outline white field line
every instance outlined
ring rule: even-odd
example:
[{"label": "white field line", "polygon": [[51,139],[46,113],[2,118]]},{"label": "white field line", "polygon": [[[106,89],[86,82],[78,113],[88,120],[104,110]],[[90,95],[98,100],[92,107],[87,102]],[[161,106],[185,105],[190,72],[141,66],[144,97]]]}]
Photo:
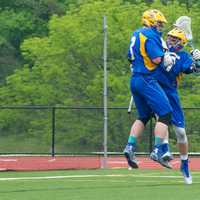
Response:
[{"label": "white field line", "polygon": [[150,178],[163,178],[170,179],[168,178],[178,179],[183,177],[181,176],[166,176],[150,175],[137,175],[129,174],[125,175],[121,174],[115,174],[111,175],[76,175],[60,176],[50,176],[34,177],[16,177],[0,178],[0,181],[6,181],[23,180],[39,180],[56,179],[62,179],[79,178],[85,178],[106,177],[127,177]]}]

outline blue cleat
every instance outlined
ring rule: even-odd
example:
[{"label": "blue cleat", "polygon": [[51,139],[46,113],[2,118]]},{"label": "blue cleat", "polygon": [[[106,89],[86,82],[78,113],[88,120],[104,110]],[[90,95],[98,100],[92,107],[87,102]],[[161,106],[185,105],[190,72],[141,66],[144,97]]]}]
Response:
[{"label": "blue cleat", "polygon": [[169,151],[165,152],[163,150],[163,145],[164,145],[166,144],[162,144],[160,145],[156,145],[150,155],[150,158],[155,161],[162,165],[163,166],[167,168],[172,169],[172,167],[169,162],[170,159],[172,159],[172,156],[170,152]]},{"label": "blue cleat", "polygon": [[163,159],[164,160],[170,162],[172,159],[173,161],[173,156],[170,152],[169,148],[169,144],[167,143],[165,143],[161,145],[163,153],[162,157]]},{"label": "blue cleat", "polygon": [[134,149],[135,149],[134,146],[130,145],[126,145],[125,149],[124,150],[124,154],[128,163],[128,165],[132,168],[138,168],[138,161],[137,161],[135,156]]},{"label": "blue cleat", "polygon": [[189,171],[188,159],[186,160],[181,160],[181,165],[180,169],[183,175],[185,183],[188,184],[192,184],[192,177]]}]

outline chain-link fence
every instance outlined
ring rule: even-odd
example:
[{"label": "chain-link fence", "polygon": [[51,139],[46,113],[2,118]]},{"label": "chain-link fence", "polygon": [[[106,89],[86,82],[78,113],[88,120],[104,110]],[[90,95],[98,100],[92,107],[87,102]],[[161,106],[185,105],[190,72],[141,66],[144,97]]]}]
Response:
[{"label": "chain-link fence", "polygon": [[[52,155],[69,154],[90,154],[103,153],[104,147],[104,131],[103,108],[95,107],[67,107],[63,106],[59,107],[37,106],[12,106],[8,107],[0,107],[0,154],[48,154]],[[127,141],[131,125],[136,118],[136,113],[134,109],[131,114],[127,114],[127,108],[108,108],[108,124],[107,145],[108,153],[121,153]],[[191,152],[200,152],[200,133],[200,108],[185,108],[186,128]],[[153,118],[148,124],[143,134],[139,140],[137,151],[147,153],[152,149],[153,137],[152,133],[155,122]],[[172,128],[170,128],[170,144],[172,151],[177,151],[175,135]]]}]

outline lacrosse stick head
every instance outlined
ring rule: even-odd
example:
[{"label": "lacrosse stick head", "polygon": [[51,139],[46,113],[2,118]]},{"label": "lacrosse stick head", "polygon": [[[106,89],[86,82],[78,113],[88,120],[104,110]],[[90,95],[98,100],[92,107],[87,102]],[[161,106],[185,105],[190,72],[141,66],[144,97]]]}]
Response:
[{"label": "lacrosse stick head", "polygon": [[174,24],[174,26],[184,31],[186,37],[188,41],[191,41],[193,39],[191,25],[191,18],[187,16],[182,16],[178,18]]}]

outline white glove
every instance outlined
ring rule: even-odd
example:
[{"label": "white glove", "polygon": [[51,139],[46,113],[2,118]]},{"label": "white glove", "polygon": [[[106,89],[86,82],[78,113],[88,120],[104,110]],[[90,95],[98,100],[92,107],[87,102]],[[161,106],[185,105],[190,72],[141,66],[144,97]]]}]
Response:
[{"label": "white glove", "polygon": [[163,59],[163,63],[166,71],[169,72],[173,66],[174,64],[175,66],[176,60],[176,59],[180,59],[180,58],[176,53],[172,52],[166,52],[164,55]]},{"label": "white glove", "polygon": [[193,60],[196,60],[194,61],[199,60],[200,60],[200,50],[198,49],[196,49],[191,52]]}]

